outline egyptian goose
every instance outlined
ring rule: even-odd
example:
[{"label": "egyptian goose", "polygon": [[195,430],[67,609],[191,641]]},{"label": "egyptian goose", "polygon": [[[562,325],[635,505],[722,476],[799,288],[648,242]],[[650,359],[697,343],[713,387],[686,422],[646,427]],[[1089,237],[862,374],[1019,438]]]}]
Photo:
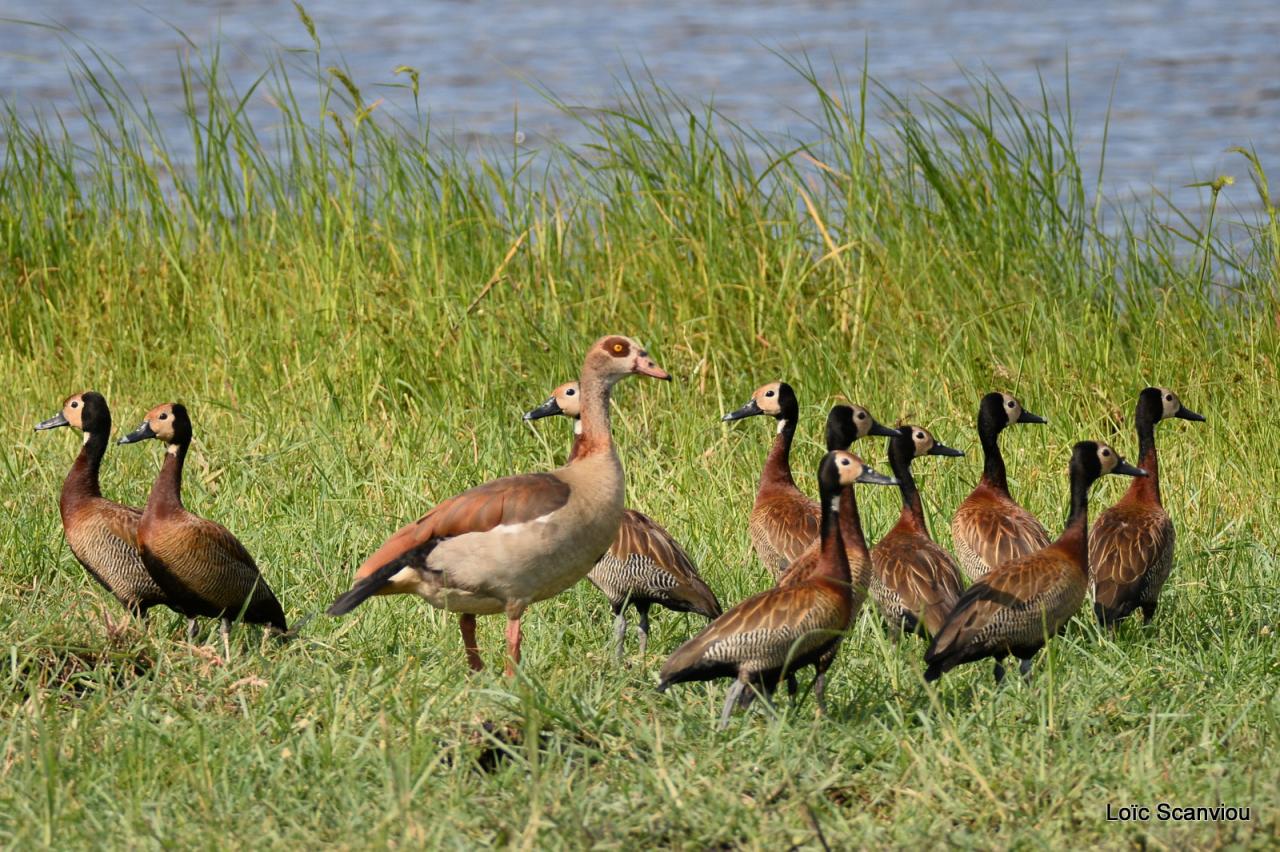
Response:
[{"label": "egyptian goose", "polygon": [[961,593],[962,586],[957,568],[950,554],[930,538],[920,496],[911,469],[913,458],[926,455],[961,457],[963,452],[938,443],[928,431],[918,426],[904,424],[899,427],[900,436],[889,442],[889,460],[900,489],[903,504],[898,521],[871,551],[873,571],[869,590],[893,636],[902,633],[933,634],[940,627]]},{"label": "egyptian goose", "polygon": [[1174,526],[1161,501],[1157,452],[1155,442],[1155,425],[1163,419],[1173,417],[1191,421],[1205,421],[1203,416],[1187,409],[1172,391],[1149,386],[1140,393],[1134,414],[1139,443],[1139,463],[1148,475],[1134,480],[1127,492],[1117,503],[1099,515],[1089,536],[1089,567],[1095,588],[1094,607],[1097,619],[1103,626],[1114,625],[1139,608],[1146,623],[1153,619],[1159,595],[1172,567],[1175,539]]},{"label": "egyptian goose", "polygon": [[1130,464],[1105,443],[1086,441],[1074,445],[1070,466],[1070,512],[1063,533],[1055,542],[1034,553],[1003,562],[965,591],[926,652],[925,680],[932,681],[959,665],[988,658],[995,659],[995,681],[1000,682],[1004,676],[1003,659],[1010,654],[1020,659],[1023,676],[1029,676],[1032,656],[1067,623],[1083,602],[1088,587],[1088,536],[1087,506],[1089,487],[1104,474],[1115,474],[1144,477],[1147,472]]},{"label": "egyptian goose", "polygon": [[168,597],[187,615],[219,618],[224,646],[229,654],[229,630],[233,619],[268,626],[281,633],[288,631],[282,607],[242,543],[222,525],[190,513],[182,503],[181,490],[184,464],[193,433],[191,421],[184,404],[166,403],[151,409],[137,429],[120,439],[119,443],[128,444],[154,438],[166,444],[165,459],[152,488],[138,528],[138,542],[145,568]]},{"label": "egyptian goose", "polygon": [[977,580],[1001,562],[1037,551],[1048,545],[1050,538],[1039,520],[1013,500],[1008,489],[1005,464],[998,443],[999,433],[1008,426],[1017,423],[1045,424],[1045,419],[1023,408],[1017,399],[1007,394],[994,392],[986,395],[980,403],[977,426],[984,454],[984,471],[979,483],[957,509],[952,522],[953,543],[961,566],[970,580]]},{"label": "egyptian goose", "polygon": [[[875,472],[850,452],[833,451],[825,455],[817,471],[822,510],[820,532],[823,549],[819,567],[803,582],[768,590],[739,603],[675,651],[661,669],[659,692],[678,682],[735,677],[723,706],[719,727],[725,727],[735,702],[749,703],[757,690],[768,697],[782,678],[811,665],[817,669],[831,661],[826,652],[837,643],[850,622],[853,596],[851,575],[837,516],[846,500],[841,489],[856,482],[892,484],[893,480]],[[754,691],[743,693],[749,685]]]},{"label": "egyptian goose", "polygon": [[[799,413],[797,398],[791,386],[784,382],[774,382],[759,387],[746,404],[722,417],[722,421],[732,421],[759,415],[773,417],[777,423],[777,435],[763,467],[757,492],[749,520],[749,533],[758,556],[776,579],[818,536],[821,512],[819,505],[805,495],[796,485],[791,472],[789,457]],[[864,419],[857,421],[864,434],[888,436],[894,433],[879,424],[863,409]]]},{"label": "egyptian goose", "polygon": [[[630,603],[639,613],[640,654],[646,654],[649,629],[649,612],[654,603],[677,612],[692,612],[713,620],[722,613],[720,604],[684,550],[661,525],[641,512],[627,508],[623,512],[620,528],[613,542],[587,574],[587,579],[607,597],[615,618],[615,657],[622,660],[627,624],[624,608]],[[556,415],[568,417],[573,421],[574,437],[568,460],[572,461],[581,452],[581,395],[577,382],[568,382],[557,387],[547,401],[523,415],[526,422]]]},{"label": "egyptian goose", "polygon": [[555,471],[506,477],[480,485],[440,503],[420,519],[400,529],[358,568],[352,589],[338,598],[328,609],[330,615],[346,614],[372,595],[416,594],[437,608],[459,614],[467,661],[474,672],[484,668],[475,640],[475,616],[506,613],[507,674],[512,674],[520,659],[521,618],[528,605],[552,597],[582,579],[617,536],[623,509],[624,475],[611,438],[609,399],[613,385],[628,374],[670,379],[638,342],[623,336],[607,336],[594,343],[586,355],[580,378],[582,432],[577,456]]},{"label": "egyptian goose", "polygon": [[110,439],[112,422],[108,404],[102,395],[92,390],[70,396],[64,401],[61,412],[34,427],[40,431],[69,426],[84,433],[83,446],[63,484],[59,505],[65,536],[72,553],[93,579],[103,586],[131,613],[144,617],[150,607],[160,604],[170,605],[168,598],[145,568],[138,547],[138,526],[142,516],[142,510],[105,499],[100,491],[99,476],[101,462]]}]

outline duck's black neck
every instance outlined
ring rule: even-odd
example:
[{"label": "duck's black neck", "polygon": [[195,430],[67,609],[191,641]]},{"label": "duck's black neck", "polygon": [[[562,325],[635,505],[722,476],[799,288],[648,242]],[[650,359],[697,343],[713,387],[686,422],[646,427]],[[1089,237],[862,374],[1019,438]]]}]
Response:
[{"label": "duck's black neck", "polygon": [[911,469],[914,453],[914,446],[910,440],[910,430],[905,430],[908,437],[904,439],[890,439],[888,457],[892,470],[899,483],[899,488],[902,500],[902,518],[911,518],[923,532],[925,528],[922,502]]},{"label": "duck's black neck", "polygon": [[846,486],[841,490],[839,520],[838,525],[846,550],[857,551],[865,555],[867,546],[860,519],[860,515],[854,492],[854,486]]},{"label": "duck's black neck", "polygon": [[[822,493],[822,514],[820,532],[822,573],[830,578],[849,585],[853,581],[841,529],[846,524],[841,518],[846,510],[843,492],[847,491],[851,492],[851,488]],[[853,499],[851,493],[848,500],[855,514],[857,508],[852,506]]]},{"label": "duck's black neck", "polygon": [[1072,469],[1070,485],[1071,493],[1068,517],[1062,534],[1057,543],[1068,550],[1073,556],[1079,565],[1087,571],[1088,533],[1088,496],[1090,488],[1097,477],[1083,470]]},{"label": "duck's black neck", "polygon": [[1158,458],[1155,439],[1155,428],[1158,418],[1154,417],[1148,409],[1140,403],[1135,418],[1136,429],[1139,445],[1139,464],[1147,473],[1147,477],[1136,477],[1130,487],[1131,491],[1153,499],[1156,503],[1160,503],[1161,499],[1159,483]]},{"label": "duck's black neck", "polygon": [[1006,467],[999,445],[998,439],[1001,429],[993,424],[979,421],[979,434],[984,456],[983,481],[991,487],[1007,494],[1008,490]]},{"label": "duck's black neck", "polygon": [[164,461],[148,499],[147,511],[157,513],[183,509],[181,496],[183,468],[190,440],[167,445]]},{"label": "duck's black neck", "polygon": [[1083,473],[1074,473],[1071,479],[1070,487],[1071,489],[1069,509],[1065,529],[1087,525],[1088,492],[1094,480]]},{"label": "duck's black neck", "polygon": [[68,483],[75,478],[81,491],[90,496],[101,496],[99,478],[101,463],[109,441],[109,426],[107,431],[93,431],[85,433],[83,447],[68,477]]},{"label": "duck's black neck", "polygon": [[60,507],[65,515],[79,500],[101,497],[99,478],[101,462],[109,441],[110,425],[104,429],[96,429],[84,432],[84,443],[82,448],[65,479],[60,498]]},{"label": "duck's black neck", "polygon": [[789,462],[790,453],[797,425],[798,411],[796,407],[788,406],[776,419],[778,431],[767,459],[762,474],[761,486],[770,485],[795,485]]}]

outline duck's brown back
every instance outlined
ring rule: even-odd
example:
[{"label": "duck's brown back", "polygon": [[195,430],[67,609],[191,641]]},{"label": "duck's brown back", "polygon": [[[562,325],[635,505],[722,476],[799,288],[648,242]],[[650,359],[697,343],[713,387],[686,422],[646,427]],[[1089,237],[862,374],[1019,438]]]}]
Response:
[{"label": "duck's brown back", "polygon": [[721,614],[720,604],[711,590],[701,578],[687,553],[661,525],[639,511],[628,509],[623,512],[622,522],[614,542],[586,576],[617,607],[625,601],[658,603],[673,610],[693,612],[713,619]]},{"label": "duck's brown back", "polygon": [[905,529],[900,525],[891,530],[872,550],[873,567],[870,592],[887,623],[892,626],[903,625],[910,628],[919,620],[930,634],[940,629],[958,600],[962,590],[957,568],[951,555],[924,534]]},{"label": "duck's brown back", "polygon": [[144,563],[154,579],[169,596],[196,615],[235,618],[243,608],[245,622],[270,624],[281,630],[286,629],[282,608],[248,552],[232,534],[219,524],[182,511],[159,519],[145,514],[138,532]]},{"label": "duck's brown back", "polygon": [[1089,533],[1089,569],[1095,589],[1095,600],[1109,613],[1122,617],[1137,608],[1154,605],[1172,568],[1176,534],[1171,519],[1161,505],[1125,498],[1100,514]]},{"label": "duck's brown back", "polygon": [[1029,555],[1050,545],[1050,537],[1037,518],[1010,498],[994,489],[980,485],[958,508],[952,522],[952,533],[958,561],[971,581],[979,579],[993,568],[1007,561]]},{"label": "duck's brown back", "polygon": [[717,676],[739,671],[749,677],[786,668],[794,669],[820,655],[839,640],[848,623],[850,610],[849,599],[832,581],[822,579],[787,588],[774,588],[747,599],[727,612],[675,651],[662,668],[662,681],[670,683],[703,678],[707,672]]}]

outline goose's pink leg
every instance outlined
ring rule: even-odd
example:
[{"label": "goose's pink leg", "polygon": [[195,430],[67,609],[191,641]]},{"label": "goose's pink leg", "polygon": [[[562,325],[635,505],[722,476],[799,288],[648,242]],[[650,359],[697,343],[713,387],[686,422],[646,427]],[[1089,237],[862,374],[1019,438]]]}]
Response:
[{"label": "goose's pink leg", "polygon": [[515,675],[515,667],[519,664],[521,655],[521,638],[522,640],[520,616],[509,618],[506,630],[507,658],[505,673],[510,677]]}]

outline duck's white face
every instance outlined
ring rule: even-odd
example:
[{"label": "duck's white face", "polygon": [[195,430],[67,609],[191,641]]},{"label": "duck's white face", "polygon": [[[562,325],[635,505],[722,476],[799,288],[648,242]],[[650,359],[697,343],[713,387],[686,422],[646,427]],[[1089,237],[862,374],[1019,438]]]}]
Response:
[{"label": "duck's white face", "polygon": [[1097,457],[1101,467],[1102,474],[1109,474],[1123,461],[1119,454],[1107,444],[1098,442],[1096,451]]},{"label": "duck's white face", "polygon": [[914,447],[914,457],[920,457],[929,454],[937,442],[934,438],[928,431],[916,426],[908,426],[911,430],[911,435]]},{"label": "duck's white face", "polygon": [[1020,402],[1014,397],[1008,394],[1002,394],[1004,411],[1010,424],[1017,423],[1022,415],[1023,408]]},{"label": "duck's white face", "polygon": [[121,439],[121,443],[132,443],[150,438],[158,439],[166,444],[172,442],[177,434],[175,430],[177,417],[173,403],[167,403],[155,407],[148,412],[138,429]]},{"label": "duck's white face", "polygon": [[1164,388],[1158,388],[1161,396],[1162,415],[1162,419],[1174,417],[1182,407],[1180,400],[1172,391]]},{"label": "duck's white face", "polygon": [[835,451],[835,459],[839,476],[839,482],[841,486],[850,486],[857,482],[863,474],[866,467],[865,463],[856,455],[845,451]]},{"label": "duck's white face", "polygon": [[781,414],[780,397],[780,382],[771,382],[760,387],[751,396],[762,413],[769,416],[777,416]]},{"label": "duck's white face", "polygon": [[879,485],[898,485],[897,480],[879,473],[869,466],[857,455],[847,451],[832,451],[838,474],[838,481],[841,487],[851,486],[856,483]]},{"label": "duck's white face", "polygon": [[78,393],[67,398],[63,403],[62,413],[70,426],[79,430],[83,430],[83,416],[84,406],[83,393]]},{"label": "duck's white face", "polygon": [[[70,426],[83,432],[85,428],[84,413],[86,401],[85,396],[88,392],[81,392],[66,398],[58,414],[35,425],[35,431],[44,431],[66,426]],[[86,444],[90,440],[90,436],[87,432],[84,437]]]},{"label": "duck's white face", "polygon": [[858,437],[863,438],[869,435],[875,422],[874,419],[866,409],[858,405],[850,405],[852,412],[852,418]]},{"label": "duck's white face", "polygon": [[562,415],[575,419],[581,415],[580,391],[578,383],[575,381],[562,384],[553,391],[552,397],[560,409]]}]

